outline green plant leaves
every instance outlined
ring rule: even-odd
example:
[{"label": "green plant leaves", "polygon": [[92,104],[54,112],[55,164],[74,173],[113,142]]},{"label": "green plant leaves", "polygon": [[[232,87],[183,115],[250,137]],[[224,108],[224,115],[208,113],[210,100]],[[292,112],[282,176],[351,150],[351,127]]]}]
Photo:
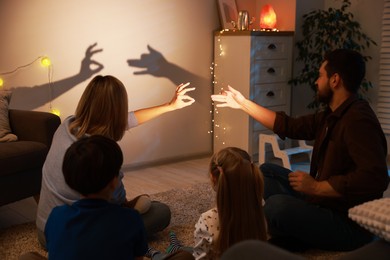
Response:
[{"label": "green plant leaves", "polygon": [[[301,84],[308,84],[312,90],[316,91],[315,82],[318,76],[318,71],[323,59],[325,53],[338,48],[350,49],[362,52],[372,44],[377,45],[370,37],[363,32],[359,23],[353,20],[354,16],[348,9],[351,5],[350,0],[343,0],[340,9],[330,8],[327,10],[315,10],[303,15],[302,33],[304,38],[300,41],[296,42],[296,46],[299,51],[295,61],[300,61],[304,64],[303,68],[297,76],[288,82],[294,86]],[[360,93],[362,97],[372,86],[371,82],[365,79],[362,84]],[[307,106],[310,108],[318,108],[319,104],[314,101]],[[367,61],[373,57],[367,56],[363,57]]]}]

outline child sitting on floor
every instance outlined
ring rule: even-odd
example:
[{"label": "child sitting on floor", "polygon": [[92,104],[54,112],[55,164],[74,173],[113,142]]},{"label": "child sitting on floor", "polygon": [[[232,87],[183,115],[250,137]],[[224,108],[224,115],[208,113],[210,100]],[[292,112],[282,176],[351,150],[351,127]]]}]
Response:
[{"label": "child sitting on floor", "polygon": [[233,147],[227,147],[214,154],[211,159],[209,167],[209,171],[212,185],[216,193],[216,201],[217,207],[210,210],[202,214],[195,226],[195,246],[193,250],[193,256],[197,259],[219,259],[223,252],[229,248],[234,244],[243,240],[254,239],[266,241],[267,235],[265,218],[263,208],[263,194],[264,186],[262,174],[257,166],[251,162],[251,158],[247,152],[239,148]]},{"label": "child sitting on floor", "polygon": [[[67,150],[65,154],[62,168],[65,181],[68,186],[82,195],[81,199],[70,205],[64,205],[55,207],[49,216],[45,229],[45,233],[49,259],[142,259],[148,250],[147,236],[143,222],[139,212],[134,209],[120,206],[109,202],[112,195],[119,182],[119,172],[123,162],[123,154],[118,144],[111,139],[97,135],[80,139],[72,144]],[[176,250],[175,241],[170,245],[172,253],[168,255],[163,259],[188,259],[188,255],[192,258],[191,253]]]},{"label": "child sitting on floor", "polygon": [[[251,157],[247,152],[239,148],[233,147],[227,147],[214,154],[210,160],[209,171],[212,186],[216,192],[217,207],[212,209],[202,214],[196,224],[194,233],[195,243],[194,247],[186,247],[181,244],[173,233],[170,233],[170,245],[167,250],[168,254],[176,251],[191,252],[195,259],[219,259],[222,254],[235,243],[250,239],[254,239],[265,241],[267,237],[265,217],[263,210],[263,193],[264,187],[262,174],[257,166],[251,162]],[[147,254],[152,260],[165,259],[166,254],[150,247]]]},{"label": "child sitting on floor", "polygon": [[118,184],[119,172],[123,162],[123,155],[118,143],[108,138],[97,135],[80,139],[72,144],[67,150],[63,162],[63,172],[66,183],[71,188],[81,194],[83,198],[70,205],[57,206],[53,209],[48,219],[45,230],[49,259],[142,259],[148,248],[145,228],[139,213],[134,209],[122,207],[109,202],[112,194]]}]

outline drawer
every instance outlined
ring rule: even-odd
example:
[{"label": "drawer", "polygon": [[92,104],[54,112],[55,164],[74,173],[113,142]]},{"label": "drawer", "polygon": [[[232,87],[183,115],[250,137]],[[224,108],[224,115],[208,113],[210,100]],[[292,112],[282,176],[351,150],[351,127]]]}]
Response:
[{"label": "drawer", "polygon": [[285,60],[258,60],[254,61],[253,68],[251,71],[251,77],[253,77],[255,81],[255,84],[261,83],[282,82],[287,82],[291,76],[291,73],[289,64],[290,60],[283,59]]},{"label": "drawer", "polygon": [[[257,121],[253,119],[252,122],[253,126],[252,128],[252,132],[254,133],[258,131],[261,131],[268,130],[268,129]],[[277,106],[273,107],[266,107],[274,111],[287,111],[286,108],[286,106]]]},{"label": "drawer", "polygon": [[253,36],[251,41],[252,47],[252,54],[255,59],[290,59],[292,51],[292,37],[284,36]]},{"label": "drawer", "polygon": [[288,94],[286,90],[289,86],[285,83],[281,83],[277,84],[266,84],[256,85],[254,86],[251,98],[254,102],[261,105],[262,106],[267,107],[285,105],[287,102],[287,96]]}]

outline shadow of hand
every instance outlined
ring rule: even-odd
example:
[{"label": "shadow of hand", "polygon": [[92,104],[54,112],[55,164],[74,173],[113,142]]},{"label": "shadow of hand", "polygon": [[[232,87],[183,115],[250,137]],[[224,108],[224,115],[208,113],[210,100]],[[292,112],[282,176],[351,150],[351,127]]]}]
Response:
[{"label": "shadow of hand", "polygon": [[208,106],[211,104],[209,98],[205,99],[201,97],[208,97],[210,93],[209,83],[207,79],[197,75],[169,61],[159,52],[148,45],[147,46],[149,53],[141,54],[140,59],[128,59],[127,62],[130,67],[135,67],[141,69],[134,72],[133,75],[151,75],[155,77],[163,77],[168,79],[177,86],[184,82],[191,82],[191,86],[197,87],[197,91],[195,91],[190,95],[199,103],[203,103]]},{"label": "shadow of hand", "polygon": [[95,74],[101,71],[104,67],[102,64],[92,59],[92,56],[95,54],[103,51],[103,49],[94,49],[98,43],[94,43],[88,47],[85,53],[85,56],[82,61],[80,71],[78,74],[50,83],[51,82],[33,87],[27,86],[28,87],[21,86],[12,88],[13,94],[12,99],[17,102],[14,108],[20,109],[31,110],[35,109],[48,103],[52,100],[60,96]]},{"label": "shadow of hand", "polygon": [[138,68],[143,68],[144,70],[134,72],[134,75],[141,75],[148,74],[152,75],[156,77],[162,77],[166,76],[165,68],[169,65],[169,63],[160,52],[157,51],[148,45],[147,47],[149,51],[149,53],[143,54],[141,55],[140,59],[128,59],[127,62],[129,66],[137,67]]},{"label": "shadow of hand", "polygon": [[96,61],[91,59],[94,54],[98,53],[103,51],[103,49],[93,49],[97,44],[96,42],[88,47],[85,53],[85,57],[83,59],[81,63],[80,73],[79,74],[86,78],[88,78],[97,73],[101,71],[104,67],[102,64]]}]

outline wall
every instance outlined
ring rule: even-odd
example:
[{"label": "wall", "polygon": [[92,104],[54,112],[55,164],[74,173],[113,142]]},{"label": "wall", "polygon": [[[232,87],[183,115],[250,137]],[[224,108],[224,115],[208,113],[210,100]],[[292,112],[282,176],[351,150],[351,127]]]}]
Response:
[{"label": "wall", "polygon": [[[291,106],[292,115],[297,116],[306,114],[314,112],[306,107],[312,101],[313,97],[313,92],[309,85],[298,85],[292,87],[292,99]],[[324,8],[324,0],[311,1],[313,0],[297,0],[296,5],[296,22],[295,37],[295,41],[300,41],[302,38],[302,32],[301,28],[303,21],[302,16],[307,13],[314,10]],[[298,53],[296,47],[294,53],[294,58],[293,75],[298,75],[303,67],[303,63],[295,61]]]},{"label": "wall", "polygon": [[[4,76],[4,89],[11,89],[13,93],[11,108],[48,111],[52,108],[60,110],[62,120],[73,113],[80,97],[87,84],[96,73],[107,75],[111,74],[119,78],[126,86],[129,96],[129,108],[135,109],[162,104],[170,100],[178,84],[189,81],[197,90],[191,94],[196,99],[196,103],[190,107],[170,113],[127,132],[120,144],[125,154],[125,166],[135,166],[208,154],[212,153],[211,118],[211,76],[210,67],[212,63],[212,32],[219,28],[219,23],[216,2],[208,0],[119,0],[115,1],[103,0],[73,0],[61,1],[39,0],[2,0],[0,4],[0,33],[1,37],[0,62],[0,73],[10,71],[19,66],[25,65],[42,55],[49,55],[53,65],[51,78],[47,68],[40,67],[38,61],[15,72]],[[89,64],[83,63],[88,47],[94,43]],[[104,68],[100,70],[95,62],[100,63]],[[128,60],[133,60],[133,66],[129,66]],[[93,52],[101,48],[103,51]]]},{"label": "wall", "polygon": [[[189,80],[197,89],[193,95],[197,100],[196,104],[188,108],[165,115],[153,121],[129,131],[120,143],[125,153],[125,165],[135,166],[211,153],[212,136],[208,133],[211,128],[211,103],[209,97],[211,90],[211,76],[210,69],[213,53],[212,31],[220,29],[216,1],[210,0],[123,0],[111,1],[105,0],[95,1],[89,0],[79,1],[73,0],[63,1],[37,0],[1,0],[0,7],[0,34],[2,39],[0,51],[0,72],[10,71],[19,66],[27,64],[41,55],[48,55],[53,63],[52,85],[48,85],[48,72],[36,62],[5,77],[4,88],[12,89],[14,93],[11,104],[13,108],[49,111],[51,106],[60,110],[62,119],[73,113],[79,98],[89,80],[95,75],[93,65],[90,69],[80,66],[88,46],[96,42],[97,46],[93,50],[100,48],[104,51],[93,54],[91,59],[104,65],[104,69],[97,73],[115,75],[126,85],[129,95],[130,108],[135,109],[155,105],[169,101],[176,85]],[[302,21],[302,15],[314,9],[340,5],[340,0],[295,0],[291,1],[275,0],[271,1],[259,0],[236,0],[238,10],[246,10],[258,20],[252,27],[257,27],[261,7],[266,3],[272,4],[278,16],[278,29],[295,31],[296,41],[300,36],[300,25]],[[380,44],[380,34],[383,0],[352,0],[352,11],[366,33]],[[313,112],[305,107],[311,100],[313,94],[308,86],[293,86],[292,93],[292,115],[298,115]],[[369,93],[373,108],[375,108],[378,85],[379,59],[379,46],[371,48],[368,52],[373,58],[367,65],[367,76],[376,86]],[[142,58],[155,58],[147,62],[150,69],[147,73],[134,74],[145,69],[127,65],[127,59],[138,61]],[[294,75],[298,72],[301,64],[294,62]]]}]

